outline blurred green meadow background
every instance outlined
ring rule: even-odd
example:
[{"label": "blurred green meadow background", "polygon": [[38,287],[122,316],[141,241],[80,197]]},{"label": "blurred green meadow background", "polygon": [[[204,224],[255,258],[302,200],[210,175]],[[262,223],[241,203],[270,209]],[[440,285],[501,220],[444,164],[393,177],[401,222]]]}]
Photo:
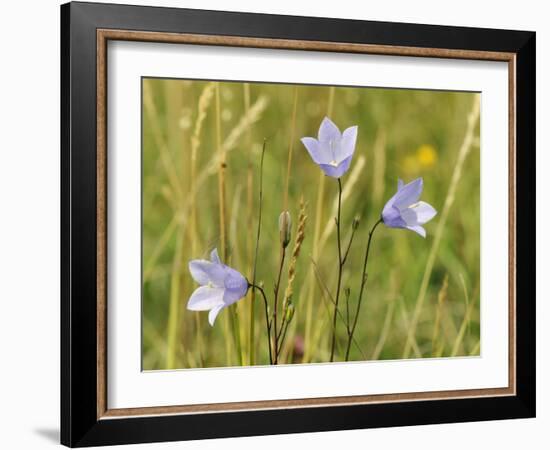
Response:
[{"label": "blurred green meadow background", "polygon": [[[279,364],[328,362],[331,348],[333,307],[329,293],[335,294],[338,261],[335,222],[338,180],[324,176],[299,140],[304,136],[316,137],[322,118],[329,116],[341,130],[358,124],[357,145],[350,169],[342,178],[342,241],[347,242],[354,217],[360,220],[343,276],[342,289],[350,287],[349,310],[355,311],[368,232],[379,218],[385,202],[396,192],[398,177],[407,182],[422,176],[425,184],[421,199],[433,205],[439,214],[426,225],[426,240],[411,231],[379,226],[373,238],[365,292],[349,360],[373,360],[480,355],[480,206],[479,95],[472,93],[393,89],[199,81],[143,78],[142,85],[142,231],[142,364],[144,370],[269,364],[264,305],[257,292],[254,301],[251,293],[220,313],[213,327],[208,324],[207,313],[186,310],[187,301],[197,286],[189,274],[188,261],[204,258],[217,246],[223,261],[252,280],[259,207],[260,160],[265,139],[262,223],[256,278],[271,299],[280,261],[278,219],[286,204],[293,220],[291,250],[295,242],[301,200],[308,215],[292,288],[292,303],[295,309],[280,353]],[[342,361],[348,336],[344,322],[345,304],[342,300],[337,324],[335,361]],[[281,291],[287,287],[288,269],[282,271]]]}]

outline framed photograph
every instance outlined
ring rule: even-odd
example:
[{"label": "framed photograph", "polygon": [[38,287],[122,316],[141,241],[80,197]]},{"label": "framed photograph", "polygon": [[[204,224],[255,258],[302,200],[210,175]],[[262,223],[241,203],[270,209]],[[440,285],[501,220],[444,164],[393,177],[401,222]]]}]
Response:
[{"label": "framed photograph", "polygon": [[61,442],[70,447],[532,417],[535,411],[535,34],[531,32],[70,2],[61,7],[61,142],[62,261],[61,374]]}]

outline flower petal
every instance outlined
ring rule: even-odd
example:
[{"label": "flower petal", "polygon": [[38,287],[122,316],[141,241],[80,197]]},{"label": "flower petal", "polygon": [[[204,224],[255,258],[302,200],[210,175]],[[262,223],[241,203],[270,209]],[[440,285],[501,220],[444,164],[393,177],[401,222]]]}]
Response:
[{"label": "flower petal", "polygon": [[206,285],[210,280],[209,271],[209,267],[212,263],[208,261],[204,260],[191,260],[188,265],[190,273],[192,277],[195,281],[201,285]]},{"label": "flower petal", "polygon": [[246,291],[243,292],[241,289],[236,288],[234,289],[226,289],[224,293],[223,299],[224,305],[228,306],[236,302],[241,299],[246,295]]},{"label": "flower petal", "polygon": [[339,160],[343,160],[354,154],[356,143],[358,127],[357,126],[353,126],[346,129],[343,133],[341,143],[340,142],[341,148],[340,146]]},{"label": "flower petal", "polygon": [[394,206],[396,206],[400,209],[406,208],[411,205],[417,202],[422,192],[423,186],[423,178],[418,178],[403,186],[398,192],[394,200]]},{"label": "flower petal", "polygon": [[406,228],[417,233],[424,238],[426,237],[426,231],[421,225],[418,225],[414,226],[407,226]]},{"label": "flower petal", "polygon": [[395,200],[397,197],[400,191],[404,185],[403,181],[399,178],[398,181],[397,191],[386,203],[383,209],[382,215],[387,214],[393,214],[393,212],[389,211],[394,205]]},{"label": "flower petal", "polygon": [[401,216],[407,224],[408,226],[412,226],[421,225],[427,222],[433,218],[437,213],[435,209],[430,205],[425,202],[420,201],[406,208],[400,209]]},{"label": "flower petal", "polygon": [[330,161],[330,156],[327,152],[323,152],[322,146],[320,144],[316,139],[309,137],[305,137],[300,140],[306,148],[312,159],[316,164],[327,163]]},{"label": "flower petal", "polygon": [[225,290],[223,300],[226,305],[234,303],[245,296],[248,290],[248,283],[245,277],[243,276],[237,271],[231,268],[227,268],[228,274],[225,280]]},{"label": "flower petal", "polygon": [[218,254],[217,248],[214,248],[211,252],[210,256],[211,260],[211,262],[217,264],[221,264],[221,261]]},{"label": "flower petal", "polygon": [[248,290],[248,282],[244,276],[236,270],[229,267],[227,267],[226,270],[227,275],[224,282],[225,291],[223,300],[226,305],[229,305],[244,297]]},{"label": "flower petal", "polygon": [[325,117],[322,122],[320,126],[318,134],[318,138],[320,142],[327,142],[341,139],[341,134],[339,128],[327,117]]},{"label": "flower petal", "polygon": [[326,175],[335,178],[339,178],[345,174],[349,169],[352,158],[352,156],[345,159],[336,166],[329,164],[321,164],[319,165]]},{"label": "flower petal", "polygon": [[217,264],[204,260],[193,260],[189,262],[189,270],[194,280],[201,285],[205,285],[211,283],[219,287],[223,287],[223,283],[226,275],[223,265]]},{"label": "flower petal", "polygon": [[222,288],[206,286],[201,286],[194,291],[189,300],[187,306],[187,310],[198,311],[202,311],[209,310],[221,304],[223,305],[223,301],[224,289]]},{"label": "flower petal", "polygon": [[385,225],[391,228],[404,228],[408,225],[401,216],[399,209],[393,206],[388,202],[384,208],[382,214],[382,219]]},{"label": "flower petal", "polygon": [[389,209],[393,208],[393,204],[397,195],[397,193],[396,193],[387,201],[383,209],[382,214],[382,215],[386,214]]},{"label": "flower petal", "polygon": [[414,210],[417,216],[417,220],[419,224],[424,224],[431,220],[437,213],[437,212],[432,206],[425,202],[421,201],[416,203],[412,209]]},{"label": "flower petal", "polygon": [[222,305],[219,305],[210,310],[208,317],[209,323],[212,327],[213,326],[216,318],[219,313],[222,309],[226,307],[226,305],[224,304],[220,304]]},{"label": "flower petal", "polygon": [[326,142],[319,142],[319,146],[320,164],[338,164],[341,160],[340,156],[341,150],[341,138],[337,138],[337,139]]},{"label": "flower petal", "polygon": [[406,226],[415,226],[420,224],[418,221],[417,215],[413,207],[407,207],[409,208],[404,208],[400,210],[400,215],[406,224]]}]

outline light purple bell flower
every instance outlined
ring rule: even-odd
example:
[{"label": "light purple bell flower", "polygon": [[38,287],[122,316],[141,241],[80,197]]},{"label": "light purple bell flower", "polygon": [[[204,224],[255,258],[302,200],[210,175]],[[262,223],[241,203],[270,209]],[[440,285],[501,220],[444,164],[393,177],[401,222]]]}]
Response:
[{"label": "light purple bell flower", "polygon": [[354,126],[347,128],[342,134],[336,125],[326,116],[320,126],[317,139],[310,137],[305,137],[300,140],[306,148],[314,162],[323,170],[326,175],[335,178],[339,178],[348,171],[355,149],[358,127]]},{"label": "light purple bell flower", "polygon": [[426,236],[426,230],[421,226],[431,220],[438,212],[428,203],[419,200],[421,194],[423,189],[423,178],[418,178],[405,185],[402,180],[398,179],[398,188],[397,192],[385,205],[382,212],[382,220],[386,226],[393,228],[405,228],[413,231],[424,237]]},{"label": "light purple bell flower", "polygon": [[203,260],[193,260],[189,262],[189,270],[194,280],[201,285],[201,286],[194,291],[189,300],[187,306],[187,310],[198,311],[204,311],[209,310],[208,320],[212,327],[215,320],[220,311],[224,308],[229,306],[245,296],[248,290],[249,286],[248,282],[244,276],[234,269],[225,265],[221,262],[216,248],[210,254],[211,261]]}]

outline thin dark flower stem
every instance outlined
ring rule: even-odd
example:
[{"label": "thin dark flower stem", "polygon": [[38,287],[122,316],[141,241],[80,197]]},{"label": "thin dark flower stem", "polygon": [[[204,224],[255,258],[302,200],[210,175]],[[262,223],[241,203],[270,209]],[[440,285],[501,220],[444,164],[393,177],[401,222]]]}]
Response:
[{"label": "thin dark flower stem", "polygon": [[266,140],[264,139],[261,156],[260,165],[259,195],[259,211],[257,232],[254,261],[253,272],[253,277],[252,284],[254,285],[256,281],[257,264],[258,256],[259,243],[260,239],[261,227],[262,211],[263,189],[263,169],[264,159],[266,144]]},{"label": "thin dark flower stem", "polygon": [[[286,318],[284,314],[285,312],[283,308],[283,315],[282,320],[277,333],[276,338],[277,345],[279,344],[279,340],[281,336],[286,322]],[[284,309],[284,306],[283,307]]]},{"label": "thin dark flower stem", "polygon": [[280,339],[284,329],[286,322],[286,310],[283,303],[283,308],[282,313],[283,313],[282,318],[281,325],[280,323],[278,334],[277,332],[276,338],[277,346],[280,346]]},{"label": "thin dark flower stem", "polygon": [[[318,282],[324,291],[330,302],[334,307],[335,303],[335,300],[323,279],[322,275],[321,275],[317,265],[312,258],[312,263],[314,267],[314,272]],[[338,308],[336,308],[337,313],[340,318],[344,323],[346,328],[349,335],[349,328],[345,318],[342,314]]]},{"label": "thin dark flower stem", "polygon": [[262,288],[256,285],[257,264],[258,258],[258,253],[261,230],[262,211],[263,189],[263,172],[264,158],[266,146],[266,140],[264,139],[261,156],[260,165],[259,194],[259,206],[258,223],[256,240],[252,282],[249,286],[259,289],[263,296],[265,305],[266,321],[266,325],[268,337],[268,346],[269,350],[270,364],[273,364],[273,361],[271,347],[271,323],[269,319],[268,308],[268,303]]},{"label": "thin dark flower stem", "polygon": [[342,251],[341,246],[341,233],[340,229],[341,215],[341,208],[342,186],[340,178],[338,178],[338,204],[336,224],[338,253],[338,273],[336,293],[332,325],[333,331],[332,336],[331,347],[330,362],[334,362],[334,356],[336,336],[337,313],[341,286],[343,267]]},{"label": "thin dark flower stem", "polygon": [[349,361],[349,355],[351,346],[351,342],[357,325],[358,320],[363,297],[364,289],[368,278],[367,273],[367,265],[369,256],[372,237],[378,225],[383,222],[380,218],[374,225],[370,231],[367,243],[363,268],[361,279],[358,302],[353,321],[350,331],[347,344],[345,357],[345,361]]},{"label": "thin dark flower stem", "polygon": [[281,326],[282,335],[279,343],[278,346],[276,358],[278,358],[279,355],[283,347],[284,342],[287,332],[288,327],[290,322],[289,321],[285,321]]},{"label": "thin dark flower stem", "polygon": [[350,239],[348,243],[347,247],[342,260],[342,265],[344,265],[346,261],[349,254],[350,249],[355,235],[356,228],[355,225],[352,229]]},{"label": "thin dark flower stem", "polygon": [[271,345],[271,323],[269,317],[269,313],[268,302],[263,288],[259,286],[249,282],[249,287],[256,289],[260,292],[263,298],[264,302],[265,315],[267,331],[268,340],[268,344],[270,364],[273,364],[274,362]]},{"label": "thin dark flower stem", "polygon": [[[273,310],[274,340],[273,344],[275,353],[274,365],[278,363],[278,339],[280,334],[277,327],[277,319],[278,301],[278,297],[280,285],[284,264],[286,252],[286,248],[282,245],[279,269],[274,291],[274,306]],[[281,332],[284,325],[284,323],[281,323]]]},{"label": "thin dark flower stem", "polygon": [[349,301],[350,295],[346,295],[346,319],[345,324],[346,322],[346,327],[348,334],[348,336],[349,338],[350,328],[349,329],[350,320]]},{"label": "thin dark flower stem", "polygon": [[[277,346],[280,346],[279,341],[284,329],[286,321],[286,308],[287,304],[283,303],[282,318],[281,323],[279,327],[279,329],[276,335],[276,342]],[[279,284],[282,271],[283,265],[281,264],[279,274]],[[283,263],[284,261],[285,256],[284,254],[285,250],[283,247],[283,257],[281,263]],[[278,286],[277,289],[277,293],[278,295],[279,288]]]},{"label": "thin dark flower stem", "polygon": [[[330,301],[333,306],[335,302],[330,292],[330,291],[324,282],[322,277],[314,260],[312,258],[312,263],[314,267],[314,272],[318,281],[320,286],[323,288],[324,292]],[[340,318],[346,325],[346,330],[348,334],[348,338],[350,335],[350,330],[348,325],[346,321],[341,312],[337,308],[337,313]],[[352,337],[353,342],[356,347],[362,355],[364,359],[368,359],[365,354],[357,342],[355,338]],[[325,295],[322,295],[323,299],[325,299]],[[328,311],[328,305],[327,308]]]}]

